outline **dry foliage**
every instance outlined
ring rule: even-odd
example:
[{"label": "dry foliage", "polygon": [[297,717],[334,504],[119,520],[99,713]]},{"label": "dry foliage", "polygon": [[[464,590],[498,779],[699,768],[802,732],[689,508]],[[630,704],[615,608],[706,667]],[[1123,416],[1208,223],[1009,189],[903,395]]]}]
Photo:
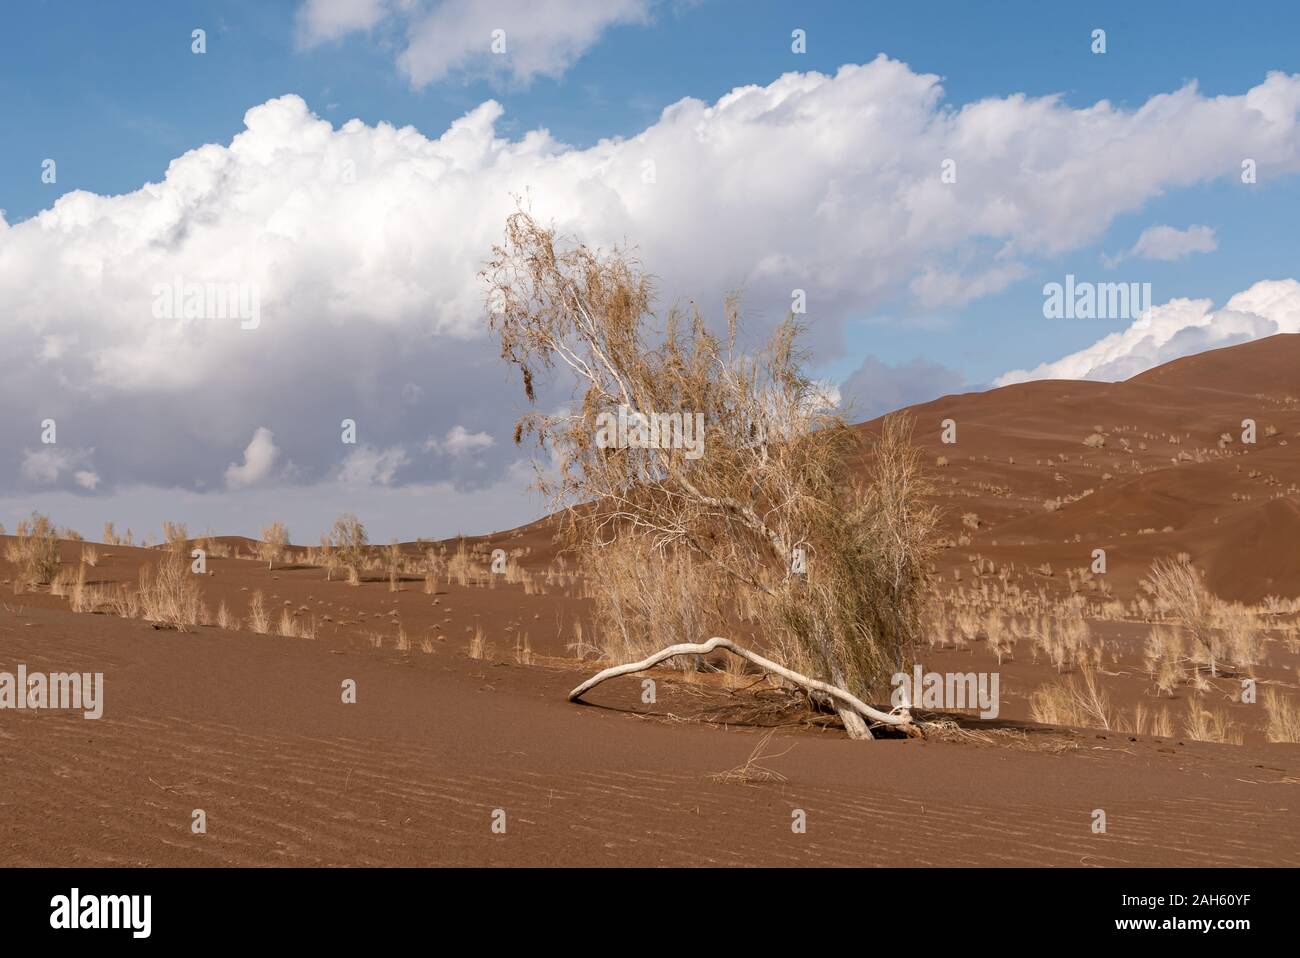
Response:
[{"label": "dry foliage", "polygon": [[268,562],[268,571],[272,569],[275,561],[279,560],[284,556],[286,548],[289,542],[289,532],[281,521],[275,521],[261,528],[261,540],[258,545],[258,552],[260,557]]},{"label": "dry foliage", "polygon": [[[539,446],[538,485],[562,513],[568,544],[603,572],[590,582],[599,604],[617,612],[607,641],[614,655],[651,640],[660,648],[675,638],[656,629],[695,629],[716,613],[718,595],[731,595],[763,641],[796,668],[855,692],[881,688],[914,647],[933,512],[922,503],[926,485],[906,420],[891,417],[871,445],[826,405],[820,390],[801,370],[800,328],[791,317],[779,326],[766,348],[751,356],[738,350],[738,306],[728,302],[725,337],[714,335],[698,311],[670,310],[661,323],[651,312],[651,282],[629,255],[564,244],[523,211],[509,217],[505,238],[485,270],[491,323],[507,360],[519,369],[527,399],[535,401],[537,376],[558,366],[571,372],[577,384],[573,403],[560,414],[528,413],[516,425],[516,442],[531,436]],[[677,427],[684,442],[602,442],[620,416],[632,422]],[[611,582],[604,569],[619,568],[624,581]],[[692,437],[684,427],[700,422],[705,426]],[[683,637],[699,643],[710,629]],[[659,590],[630,600],[631,590]],[[634,562],[660,567],[634,571]],[[794,572],[802,556],[807,572]],[[862,459],[872,462],[863,479]]]},{"label": "dry foliage", "polygon": [[1300,705],[1272,688],[1265,690],[1264,701],[1267,718],[1265,733],[1268,742],[1279,742],[1300,743]]},{"label": "dry foliage", "polygon": [[260,634],[266,634],[270,632],[270,620],[264,602],[263,593],[259,590],[253,593],[250,600],[250,606],[248,622],[250,631]]},{"label": "dry foliage", "polygon": [[164,541],[166,541],[168,550],[177,553],[188,553],[188,532],[186,524],[169,521],[164,521],[162,525]]},{"label": "dry foliage", "polygon": [[170,626],[179,630],[202,624],[206,616],[198,583],[190,571],[187,558],[181,552],[169,551],[157,564],[141,567],[137,595],[139,616],[147,620]]},{"label": "dry foliage", "polygon": [[6,559],[17,566],[17,585],[51,584],[59,571],[59,546],[56,528],[47,516],[34,512],[31,516],[20,521],[15,530],[15,538],[6,544]]},{"label": "dry foliage", "polygon": [[1241,745],[1244,739],[1242,730],[1230,720],[1226,712],[1221,709],[1212,709],[1204,707],[1198,697],[1189,697],[1187,701],[1187,714],[1184,719],[1183,732],[1192,740]]},{"label": "dry foliage", "polygon": [[1042,724],[1111,729],[1115,723],[1115,718],[1111,713],[1109,697],[1101,687],[1094,668],[1082,667],[1077,681],[1075,675],[1041,687],[1030,696],[1030,709],[1033,720]]},{"label": "dry foliage", "polygon": [[363,524],[350,512],[339,517],[332,526],[329,538],[329,545],[335,558],[347,571],[349,584],[355,586],[360,584],[360,572],[366,563],[368,552],[368,538]]},{"label": "dry foliage", "polygon": [[769,731],[761,737],[746,761],[741,765],[721,773],[713,774],[710,778],[717,783],[752,785],[762,783],[783,783],[787,781],[786,775],[765,766],[761,762],[784,756],[795,747],[792,743],[786,750],[773,754],[767,754],[767,750],[775,731]]},{"label": "dry foliage", "polygon": [[484,658],[487,650],[485,633],[481,626],[476,626],[470,641],[468,654],[470,658],[480,660]]},{"label": "dry foliage", "polygon": [[1161,558],[1153,564],[1145,584],[1160,611],[1171,616],[1185,632],[1193,647],[1209,667],[1211,675],[1217,675],[1217,663],[1221,655],[1221,643],[1213,628],[1214,598],[1204,585],[1203,576],[1183,555],[1176,558]]}]

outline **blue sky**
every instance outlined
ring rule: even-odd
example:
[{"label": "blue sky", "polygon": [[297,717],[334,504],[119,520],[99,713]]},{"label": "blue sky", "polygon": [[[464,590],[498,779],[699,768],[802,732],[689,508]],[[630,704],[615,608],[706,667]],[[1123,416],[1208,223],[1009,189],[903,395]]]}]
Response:
[{"label": "blue sky", "polygon": [[[920,71],[938,73],[953,107],[988,96],[1060,94],[1076,108],[1104,100],[1131,106],[1195,79],[1203,94],[1239,93],[1259,82],[1267,70],[1300,71],[1300,7],[1286,2],[1252,4],[1248,15],[1218,2],[1058,4],[1035,2],[905,4],[869,2],[803,4],[706,0],[659,5],[651,24],[614,26],[559,79],[540,77],[525,86],[457,77],[416,90],[394,69],[390,37],[357,34],[305,51],[295,41],[295,3],[239,1],[136,3],[127,18],[118,6],[78,0],[45,0],[7,8],[1,76],[8,146],[0,155],[0,205],[12,223],[45,209],[65,190],[122,193],[161,177],[171,159],[203,143],[229,143],[250,106],[287,92],[299,93],[319,115],[336,123],[354,117],[436,133],[486,98],[504,104],[509,135],[544,126],[563,142],[585,147],[604,137],[633,135],[682,96],[711,100],[740,85],[769,82],[787,70],[833,71],[842,64],[866,62],[882,52]],[[1098,252],[1130,245],[1148,222],[1213,223],[1220,240],[1212,265],[1197,257],[1146,269],[1158,293],[1222,300],[1261,277],[1289,275],[1294,267],[1293,226],[1300,186],[1293,180],[1248,193],[1221,182],[1158,198],[1142,211],[1119,219],[1102,244],[1064,256],[1041,275],[955,314],[941,310],[921,324],[891,325],[882,337],[879,314],[848,326],[845,355],[820,367],[827,375],[848,374],[866,352],[895,363],[926,353],[962,370],[971,383],[986,383],[1007,367],[1030,364],[1095,340],[1098,328],[1030,326],[1012,341],[991,342],[987,331],[1007,315],[1038,310],[1042,283],[1064,272],[1095,273]],[[59,159],[58,184],[41,184],[40,161],[48,156]],[[198,58],[190,52],[190,30],[207,29],[208,53]],[[789,33],[796,26],[809,32],[806,55],[791,53]],[[1089,50],[1091,29],[1107,29],[1107,52],[1099,57]],[[934,324],[944,328],[948,348],[935,351]]]},{"label": "blue sky", "polygon": [[[1258,3],[1243,11],[1220,3],[815,3],[619,0],[639,9],[624,21],[597,26],[558,70],[524,78],[454,67],[430,82],[415,82],[399,65],[408,34],[424,11],[453,7],[455,0],[418,3],[416,15],[379,17],[368,27],[309,44],[303,3],[241,1],[114,4],[47,0],[7,6],[0,38],[0,87],[5,145],[0,152],[0,200],[11,234],[0,233],[0,283],[5,243],[36,241],[17,227],[72,190],[113,197],[162,181],[171,161],[204,144],[227,146],[245,127],[246,111],[286,94],[297,94],[311,111],[337,128],[349,119],[413,127],[432,140],[489,99],[502,104],[493,135],[512,141],[543,127],[558,143],[596,155],[602,138],[633,138],[657,124],[662,110],[688,96],[709,105],[739,86],[767,87],[792,70],[833,75],[845,64],[869,64],[881,53],[916,75],[937,74],[944,94],[933,115],[954,115],[969,104],[1059,95],[1062,109],[1086,136],[1088,111],[1104,100],[1119,118],[1193,81],[1207,116],[1216,97],[1236,98],[1238,110],[1271,71],[1300,74],[1300,14],[1293,3]],[[1004,258],[1015,261],[1015,279],[992,283],[987,292],[925,300],[905,269],[867,294],[844,282],[834,290],[834,318],[815,312],[814,368],[829,381],[846,383],[865,361],[908,370],[915,359],[942,372],[931,383],[982,385],[1011,370],[1054,362],[1130,325],[1129,320],[1051,321],[1042,318],[1043,285],[1072,273],[1085,279],[1151,282],[1156,304],[1180,297],[1209,299],[1215,308],[1258,282],[1296,276],[1294,231],[1300,188],[1283,131],[1270,146],[1281,151],[1257,185],[1244,186],[1223,168],[1185,170],[1181,151],[1211,151],[1203,120],[1187,120],[1187,140],[1157,143],[1132,163],[1168,167],[1128,198],[1113,169],[1097,174],[1100,233],[1053,250],[1025,238],[1036,229],[986,230],[979,225],[957,246],[935,245],[932,266],[989,273]],[[1103,260],[1131,250],[1145,229],[1210,227],[1214,249],[1161,260],[1130,254],[1109,270]],[[720,282],[738,279],[759,295],[751,310],[763,318],[783,308],[754,274],[752,258],[719,263]],[[94,337],[68,333],[42,348],[66,358]],[[0,482],[13,512],[44,488]],[[832,273],[866,268],[873,256],[846,249]],[[464,422],[470,434],[502,435],[501,424],[479,409],[481,422]],[[911,402],[929,397],[922,382],[880,394]],[[462,492],[475,487],[475,470],[467,466],[446,475]],[[771,166],[798,165],[800,143],[788,142]],[[430,428],[440,436],[474,411],[471,404]],[[207,53],[197,57],[189,49],[193,28],[207,30]],[[58,183],[41,183],[43,159],[57,160]],[[791,52],[791,30],[807,32],[807,53]],[[1092,53],[1090,33],[1105,28],[1107,52]],[[370,7],[381,0],[332,0],[337,9]],[[647,265],[675,280],[671,255]],[[527,25],[502,15],[517,44]],[[150,477],[122,475],[120,489],[136,488]],[[376,452],[416,440],[393,433]],[[1087,176],[1068,184],[1087,204]],[[213,452],[214,461],[238,461],[238,449]],[[497,442],[492,471],[510,467]],[[1067,156],[1087,142],[1056,144]],[[89,490],[68,486],[61,494],[84,497]],[[889,167],[887,142],[874,162]],[[1034,202],[1027,199],[1020,218],[1032,219]],[[632,216],[620,228],[635,233],[639,222]],[[217,474],[197,485],[221,485]],[[253,418],[238,423],[249,436]]]}]

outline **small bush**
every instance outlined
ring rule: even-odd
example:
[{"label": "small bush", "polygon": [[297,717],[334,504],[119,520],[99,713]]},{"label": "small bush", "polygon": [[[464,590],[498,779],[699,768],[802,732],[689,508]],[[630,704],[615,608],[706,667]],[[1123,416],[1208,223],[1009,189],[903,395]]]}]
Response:
[{"label": "small bush", "polygon": [[171,626],[183,632],[186,627],[201,625],[206,617],[198,582],[190,572],[187,557],[179,551],[172,551],[154,566],[146,566],[141,568],[138,593],[140,614],[143,619]]},{"label": "small bush", "polygon": [[360,584],[360,572],[366,562],[368,551],[368,537],[363,524],[352,513],[346,513],[338,518],[333,524],[329,539],[329,543],[339,563],[347,570],[349,585],[356,586]]},{"label": "small bush", "polygon": [[51,584],[59,570],[59,549],[55,526],[47,516],[33,512],[31,516],[19,522],[15,532],[17,538],[6,545],[6,558],[18,567],[18,580],[24,584]]},{"label": "small bush", "polygon": [[1267,717],[1265,732],[1267,741],[1281,743],[1300,743],[1300,705],[1284,696],[1279,692],[1272,688],[1265,690],[1264,701]]},{"label": "small bush", "polygon": [[268,561],[268,570],[272,569],[275,561],[279,560],[284,556],[289,540],[289,535],[288,531],[282,522],[276,521],[263,527],[261,531],[261,541],[258,546],[259,557]]}]

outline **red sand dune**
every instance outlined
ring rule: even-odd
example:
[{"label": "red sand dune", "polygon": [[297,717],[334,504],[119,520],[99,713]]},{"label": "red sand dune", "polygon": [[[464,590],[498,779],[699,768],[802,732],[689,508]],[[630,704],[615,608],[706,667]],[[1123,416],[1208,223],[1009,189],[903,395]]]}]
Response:
[{"label": "red sand dune", "polygon": [[[953,539],[962,531],[961,515],[975,511],[982,521],[969,546],[954,550],[1030,568],[1049,562],[1059,571],[1089,565],[1093,548],[1106,549],[1110,581],[1119,595],[1128,597],[1155,557],[1187,552],[1206,572],[1208,585],[1224,599],[1256,602],[1269,595],[1300,596],[1300,566],[1295,549],[1300,483],[1300,335],[1287,334],[1177,360],[1121,383],[1044,381],[943,398],[910,409],[917,419],[916,435],[931,462],[946,456],[950,465],[936,470],[948,509],[946,531]],[[939,440],[942,420],[956,421],[958,442],[947,446]],[[1243,419],[1257,422],[1256,444],[1241,443]],[[1098,425],[1107,442],[1102,449],[1083,445]],[[1063,499],[1061,508],[1048,512],[1044,502]],[[1219,437],[1226,432],[1234,440],[1220,450]]]}]

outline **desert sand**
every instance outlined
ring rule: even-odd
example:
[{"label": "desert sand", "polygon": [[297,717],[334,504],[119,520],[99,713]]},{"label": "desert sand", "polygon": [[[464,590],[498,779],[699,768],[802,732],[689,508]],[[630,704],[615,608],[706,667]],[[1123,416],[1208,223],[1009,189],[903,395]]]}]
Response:
[{"label": "desert sand", "polygon": [[[234,556],[210,556],[199,586],[210,614],[224,604],[239,628],[198,625],[184,632],[99,611],[76,613],[46,587],[14,590],[15,566],[0,559],[0,668],[104,673],[104,718],[28,710],[0,712],[0,865],[708,865],[1071,866],[1300,864],[1300,745],[1267,741],[1263,708],[1236,699],[1241,675],[1216,677],[1201,691],[1240,731],[1241,745],[1193,740],[1178,724],[1191,688],[1155,693],[1141,655],[1150,624],[1131,614],[1089,618],[1090,640],[1106,648],[1098,666],[1115,712],[1162,706],[1175,718],[1171,735],[1034,722],[1030,696],[1063,672],[1022,641],[999,662],[985,640],[935,641],[920,654],[927,670],[999,670],[1003,703],[996,721],[958,713],[944,735],[850,742],[834,720],[763,699],[758,677],[655,671],[656,701],[642,701],[642,675],[610,681],[573,705],[565,694],[602,665],[573,639],[598,634],[579,580],[559,566],[546,520],[523,528],[465,540],[467,548],[511,550],[530,582],[442,577],[431,594],[420,576],[369,572],[359,587],[291,556],[271,571],[246,539],[219,539]],[[935,577],[941,591],[978,590],[982,581],[1062,600],[1077,591],[1096,605],[1134,603],[1153,559],[1186,552],[1219,598],[1257,606],[1264,653],[1250,676],[1297,700],[1296,608],[1264,613],[1264,599],[1300,597],[1300,336],[1280,336],[1173,362],[1122,383],[1040,382],[940,399],[911,409],[946,510]],[[101,544],[85,585],[105,590],[134,581],[161,550]],[[267,635],[247,630],[252,593],[261,592],[273,626]],[[1108,556],[1105,576],[1073,576],[1100,547]],[[62,541],[62,564],[77,569],[84,543]],[[274,634],[283,612],[313,638]],[[1257,442],[1240,441],[1245,418],[1257,421]],[[941,442],[942,422],[956,422],[957,443]],[[194,809],[204,810],[206,833],[191,831]],[[1091,829],[1095,809],[1106,811],[1106,833]],[[355,681],[356,703],[342,701],[346,681]],[[402,548],[414,558],[429,545],[412,541]]]}]

